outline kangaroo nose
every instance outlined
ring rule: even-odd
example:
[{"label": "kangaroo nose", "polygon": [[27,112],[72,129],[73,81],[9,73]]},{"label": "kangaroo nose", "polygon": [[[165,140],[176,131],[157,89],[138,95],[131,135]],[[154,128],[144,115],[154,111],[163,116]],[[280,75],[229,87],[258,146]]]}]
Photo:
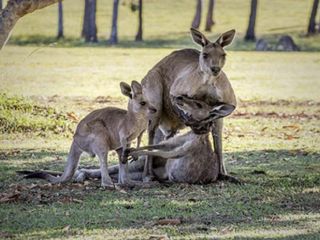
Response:
[{"label": "kangaroo nose", "polygon": [[152,113],[156,113],[157,111],[158,110],[152,107],[149,107],[149,112]]},{"label": "kangaroo nose", "polygon": [[211,66],[211,71],[216,74],[220,72],[221,68],[217,66],[213,66],[212,68]]}]

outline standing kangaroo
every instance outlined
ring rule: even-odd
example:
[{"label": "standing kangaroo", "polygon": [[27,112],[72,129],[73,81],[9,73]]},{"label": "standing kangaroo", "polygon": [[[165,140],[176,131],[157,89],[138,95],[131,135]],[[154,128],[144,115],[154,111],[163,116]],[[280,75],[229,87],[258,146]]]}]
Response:
[{"label": "standing kangaroo", "polygon": [[[176,135],[155,145],[151,145],[138,148],[127,149],[126,153],[133,157],[137,157],[145,155],[154,157],[155,162],[154,169],[154,173],[157,180],[183,183],[200,184],[208,183],[216,181],[219,173],[219,167],[217,157],[213,150],[210,142],[208,133],[200,134],[196,134],[192,131],[182,135]],[[217,104],[213,107],[208,105],[202,101],[190,99],[184,97],[180,97],[173,100],[177,107],[194,121],[200,122],[211,121],[228,115],[234,110],[234,106],[222,103]],[[138,161],[129,164],[129,173],[131,178],[137,180],[142,180],[142,175],[145,159],[140,157]],[[82,181],[86,178],[96,178],[101,177],[101,171],[90,169],[80,169],[78,173],[79,177]],[[108,169],[112,177],[116,177],[119,167],[113,166]]]},{"label": "standing kangaroo", "polygon": [[[225,65],[226,55],[224,48],[231,43],[235,35],[235,30],[231,30],[222,34],[215,42],[211,42],[200,32],[191,28],[191,34],[194,41],[202,47],[201,51],[193,49],[184,49],[175,51],[163,59],[151,69],[142,81],[143,93],[154,112],[149,121],[148,130],[149,145],[156,144],[159,140],[155,138],[156,129],[159,128],[164,135],[168,138],[176,133],[176,131],[184,127],[183,121],[179,116],[177,107],[173,105],[172,98],[179,96],[186,96],[193,99],[201,100],[213,106],[217,103],[220,102],[236,107],[236,99],[231,85],[226,75],[222,70],[223,66]],[[222,119],[215,119],[212,132],[214,143],[214,150],[218,159],[220,177],[227,177],[227,173],[224,166],[222,151],[222,133],[223,123]],[[148,181],[153,178],[153,161],[151,156],[148,156],[144,169],[144,180]]]},{"label": "standing kangaroo", "polygon": [[[138,138],[138,146],[143,133],[147,127],[147,117],[148,106],[142,95],[142,86],[137,81],[132,81],[131,86],[123,82],[120,83],[122,94],[129,98],[127,111],[119,108],[109,107],[93,111],[80,121],[75,132],[65,168],[63,174],[59,177],[52,175],[47,172],[35,172],[27,175],[27,178],[40,178],[45,179],[53,183],[63,183],[71,180],[74,176],[79,162],[80,156],[83,152],[87,152],[93,156],[97,155],[100,161],[101,181],[101,186],[109,188],[114,188],[114,184],[108,172],[107,159],[109,150],[116,150],[119,157],[119,172],[118,183],[127,185],[135,183],[128,177],[128,171],[127,158],[124,153],[129,146],[131,141]],[[29,173],[23,171],[20,173]]]}]

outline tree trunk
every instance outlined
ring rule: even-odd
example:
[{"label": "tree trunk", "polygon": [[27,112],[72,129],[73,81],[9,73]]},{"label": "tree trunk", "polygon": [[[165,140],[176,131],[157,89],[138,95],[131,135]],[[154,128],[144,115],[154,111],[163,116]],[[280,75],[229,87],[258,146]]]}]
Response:
[{"label": "tree trunk", "polygon": [[199,28],[201,20],[202,4],[202,0],[197,0],[196,11],[194,18],[192,22],[192,28],[197,28],[195,29]]},{"label": "tree trunk", "polygon": [[83,22],[81,35],[82,39],[83,37],[84,39],[87,34],[89,21],[89,14],[90,16],[89,9],[90,11],[89,6],[89,0],[85,0],[84,13],[83,18]]},{"label": "tree trunk", "polygon": [[60,0],[9,0],[7,3],[6,7],[0,12],[0,48],[1,50],[6,43],[9,38],[11,32],[17,21],[22,17],[27,14],[39,9],[46,7],[55,3],[59,1]]},{"label": "tree trunk", "polygon": [[63,7],[62,2],[63,1],[59,0],[58,7],[58,30],[57,39],[64,38],[63,27]]},{"label": "tree trunk", "polygon": [[139,22],[138,31],[136,36],[135,41],[143,41],[143,31],[142,22],[143,24],[142,13],[143,1],[141,0],[139,0]]},{"label": "tree trunk", "polygon": [[214,0],[209,0],[208,12],[207,13],[206,22],[205,31],[210,32],[212,27],[215,23],[213,19],[213,14],[214,4]]},{"label": "tree trunk", "polygon": [[0,0],[0,10],[2,10],[2,0]]},{"label": "tree trunk", "polygon": [[85,0],[85,5],[84,14],[82,31],[81,35],[85,38],[85,42],[98,42],[97,34],[96,19],[96,0]]},{"label": "tree trunk", "polygon": [[316,21],[315,21],[316,19],[317,11],[319,3],[319,0],[314,0],[311,13],[310,16],[308,28],[307,33],[310,34],[314,34],[316,31]]},{"label": "tree trunk", "polygon": [[255,41],[256,37],[255,36],[255,26],[256,20],[257,8],[258,0],[251,0],[251,10],[249,19],[249,23],[247,31],[245,36],[245,40],[248,41]]},{"label": "tree trunk", "polygon": [[112,22],[112,26],[111,33],[109,41],[110,44],[116,44],[118,43],[117,30],[117,24],[118,14],[118,10],[119,0],[113,0],[113,7]]}]

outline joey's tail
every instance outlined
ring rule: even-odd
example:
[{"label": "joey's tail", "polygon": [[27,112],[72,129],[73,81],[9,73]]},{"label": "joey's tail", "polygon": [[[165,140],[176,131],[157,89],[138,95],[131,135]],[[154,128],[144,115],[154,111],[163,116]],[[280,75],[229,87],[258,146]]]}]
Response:
[{"label": "joey's tail", "polygon": [[73,177],[78,166],[79,161],[82,151],[73,140],[69,153],[66,165],[65,166],[64,171],[60,177],[56,174],[50,174],[53,172],[40,171],[36,171],[29,174],[24,177],[26,178],[36,178],[43,179],[47,180],[52,183],[64,183],[70,181]]}]

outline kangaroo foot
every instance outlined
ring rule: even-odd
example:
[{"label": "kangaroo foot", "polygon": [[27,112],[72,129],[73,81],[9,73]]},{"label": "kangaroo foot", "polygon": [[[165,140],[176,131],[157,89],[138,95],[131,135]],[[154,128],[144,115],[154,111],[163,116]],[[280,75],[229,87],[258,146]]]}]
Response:
[{"label": "kangaroo foot", "polygon": [[241,185],[244,183],[239,179],[233,176],[226,174],[224,174],[220,173],[218,177],[218,180],[225,181],[229,181],[229,182]]},{"label": "kangaroo foot", "polygon": [[155,176],[153,175],[147,175],[143,177],[143,181],[144,183],[148,183],[154,181],[155,180]]}]

